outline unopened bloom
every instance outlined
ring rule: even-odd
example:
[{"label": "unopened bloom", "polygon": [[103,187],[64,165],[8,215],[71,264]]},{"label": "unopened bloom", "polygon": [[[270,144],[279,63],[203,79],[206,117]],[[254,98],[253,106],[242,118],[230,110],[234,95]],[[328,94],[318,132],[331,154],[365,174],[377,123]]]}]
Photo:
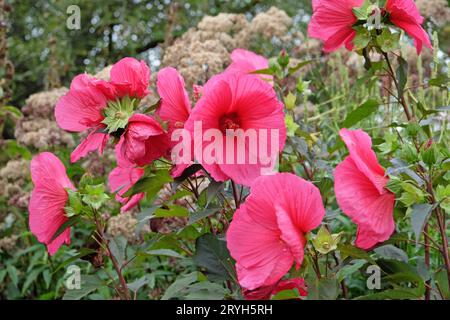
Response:
[{"label": "unopened bloom", "polygon": [[169,147],[169,142],[167,134],[158,122],[151,117],[143,114],[135,114],[130,117],[126,130],[120,139],[116,149],[116,156],[120,152],[120,157],[125,158],[130,162],[138,166],[143,166],[148,164],[166,154]]},{"label": "unopened bloom", "polygon": [[251,187],[250,195],[235,213],[227,233],[227,245],[231,255],[236,261],[236,267],[239,283],[245,290],[254,290],[262,287],[273,286],[287,273],[295,262],[296,268],[301,266],[304,256],[304,247],[306,243],[306,233],[320,225],[325,213],[319,190],[311,183],[289,173],[280,173],[275,175],[262,176],[255,181]]},{"label": "unopened bloom", "polygon": [[308,28],[308,33],[310,37],[319,39],[324,42],[324,46],[323,50],[326,52],[331,52],[335,51],[344,45],[349,50],[353,50],[353,44],[352,42],[356,35],[356,31],[352,27],[357,21],[357,19],[353,12],[353,8],[359,7],[363,4],[364,0],[312,0],[313,12]]},{"label": "unopened bloom", "polygon": [[39,242],[46,244],[50,255],[54,255],[63,244],[70,244],[70,228],[65,229],[56,239],[52,239],[58,230],[68,219],[65,212],[65,207],[69,197],[67,189],[76,190],[66,173],[66,169],[60,160],[54,154],[47,152],[43,152],[33,158],[30,167],[31,175],[34,186],[29,204],[29,223],[31,232],[36,236]]},{"label": "unopened bloom", "polygon": [[346,129],[342,129],[339,133],[349,150],[349,156],[341,163],[336,168],[334,173],[335,183],[334,185],[336,197],[338,204],[344,213],[350,217],[358,226],[358,231],[356,241],[356,246],[365,249],[369,249],[378,243],[389,239],[395,228],[393,213],[395,199],[395,195],[385,188],[389,179],[386,177],[384,169],[379,164],[375,154],[371,148],[372,144],[371,139],[368,134],[359,129],[353,131]]}]

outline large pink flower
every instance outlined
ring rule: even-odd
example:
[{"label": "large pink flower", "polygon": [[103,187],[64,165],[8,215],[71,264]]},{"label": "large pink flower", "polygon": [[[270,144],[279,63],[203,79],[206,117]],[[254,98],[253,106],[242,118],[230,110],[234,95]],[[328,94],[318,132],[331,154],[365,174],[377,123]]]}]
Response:
[{"label": "large pink flower", "polygon": [[356,34],[352,27],[357,21],[357,19],[353,13],[352,8],[359,7],[363,4],[364,0],[312,0],[313,12],[308,28],[308,33],[310,37],[319,39],[324,42],[324,46],[323,50],[326,52],[331,52],[336,50],[345,45],[348,50],[352,50],[354,46],[352,42]]},{"label": "large pink flower", "polygon": [[322,221],[325,211],[319,191],[313,184],[289,173],[280,173],[272,176],[262,176],[255,181],[251,187],[250,195],[235,213],[227,233],[227,244],[231,255],[236,261],[236,266],[239,283],[244,289],[251,290],[274,285],[287,273],[295,261],[297,269],[301,264],[304,256],[304,248],[306,241],[305,234],[317,227]]},{"label": "large pink flower", "polygon": [[60,99],[57,104],[55,110],[55,116],[58,124],[62,129],[73,132],[80,132],[89,130],[89,134],[72,153],[70,161],[75,162],[92,151],[98,150],[101,154],[110,136],[105,131],[106,125],[102,123],[105,118],[103,109],[107,108],[109,102],[114,102],[125,96],[141,99],[148,94],[148,89],[150,72],[148,66],[142,61],[138,61],[132,58],[125,58],[114,64],[110,72],[110,82],[99,80],[86,74],[82,74],[75,77],[71,84],[69,92]]},{"label": "large pink flower", "polygon": [[[262,172],[263,168],[272,170],[274,163],[274,157],[283,149],[286,137],[286,130],[282,103],[278,100],[276,94],[271,85],[255,76],[241,73],[225,73],[214,77],[205,85],[203,95],[192,112],[185,126],[190,131],[194,141],[194,154],[197,161],[202,164],[215,180],[224,181],[231,178],[239,184],[250,185]],[[204,139],[195,135],[200,131],[194,129],[201,124]],[[247,137],[254,137],[252,141]]]},{"label": "large pink flower", "polygon": [[[168,122],[168,133],[171,144],[172,147],[179,142],[173,137],[175,141],[172,141],[172,135],[175,130],[179,129],[183,129],[185,124],[188,119],[191,112],[191,104],[185,86],[184,80],[177,70],[171,67],[167,67],[159,70],[157,77],[157,90],[162,102],[156,112],[161,119]],[[178,177],[191,162],[186,163],[179,161],[176,159],[171,159],[174,161],[175,165],[171,173],[174,177]],[[181,143],[192,144],[192,141],[183,141]],[[189,160],[193,159],[192,151],[189,156]],[[174,154],[173,157],[179,156]]]},{"label": "large pink flower", "polygon": [[395,195],[385,188],[388,181],[384,170],[378,162],[375,154],[371,148],[372,144],[370,137],[363,131],[359,129],[352,131],[345,129],[341,129],[339,133],[346,144],[349,150],[350,155],[341,163],[336,168],[334,173],[335,181],[335,192],[337,201],[342,211],[350,217],[358,226],[358,232],[356,242],[356,246],[365,249],[369,249],[378,243],[389,239],[395,228],[393,216],[393,211],[395,199]]},{"label": "large pink flower", "polygon": [[428,35],[425,31],[421,26],[424,20],[424,19],[420,14],[414,1],[412,0],[387,0],[386,9],[389,13],[389,18],[392,23],[402,29],[407,33],[414,39],[418,55],[420,53],[424,43],[427,48],[432,48],[432,46]]},{"label": "large pink flower", "polygon": [[158,122],[151,117],[143,114],[135,114],[128,120],[128,125],[118,144],[118,148],[116,148],[116,156],[120,152],[120,157],[125,158],[130,162],[138,166],[144,166],[161,157],[166,154],[170,146],[167,134]]},{"label": "large pink flower", "polygon": [[68,177],[64,166],[56,156],[48,152],[43,152],[33,158],[30,167],[31,175],[34,186],[29,204],[29,223],[31,231],[37,238],[39,242],[46,244],[50,255],[54,255],[63,243],[70,244],[70,228],[68,228],[53,240],[54,235],[63,224],[68,220],[64,209],[68,200],[68,194],[66,189],[75,189]]}]

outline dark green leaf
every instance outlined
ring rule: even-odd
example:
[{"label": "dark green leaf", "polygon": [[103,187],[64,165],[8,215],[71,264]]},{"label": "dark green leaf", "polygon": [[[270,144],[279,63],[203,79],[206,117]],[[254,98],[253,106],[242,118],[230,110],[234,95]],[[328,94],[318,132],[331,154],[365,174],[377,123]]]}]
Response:
[{"label": "dark green leaf", "polygon": [[349,128],[353,126],[373,113],[377,110],[379,106],[379,102],[376,100],[371,99],[367,101],[349,114],[348,114],[341,127],[345,128]]},{"label": "dark green leaf", "polygon": [[399,90],[402,94],[404,90],[407,83],[408,77],[408,64],[406,60],[399,56],[398,59],[399,66],[397,70],[397,79],[399,87]]},{"label": "dark green leaf", "polygon": [[69,290],[68,288],[62,299],[65,300],[79,300],[97,289],[101,286],[102,286],[102,281],[95,275],[81,275],[81,288],[79,289],[75,289]]},{"label": "dark green leaf", "polygon": [[374,249],[374,252],[384,258],[389,259],[400,260],[398,261],[408,262],[408,257],[406,253],[402,250],[392,245],[388,244],[389,245],[384,245]]},{"label": "dark green leaf", "polygon": [[196,255],[193,257],[196,265],[206,272],[207,276],[212,280],[223,280],[234,279],[234,269],[231,257],[227,248],[225,241],[217,238],[211,234],[206,234],[196,239]]},{"label": "dark green leaf", "polygon": [[193,224],[199,221],[204,218],[212,215],[218,212],[219,209],[220,211],[220,208],[209,208],[211,209],[207,209],[197,212],[194,213],[189,216],[189,224]]},{"label": "dark green leaf", "polygon": [[425,225],[428,220],[433,209],[433,205],[429,204],[414,204],[412,208],[411,216],[411,220],[412,226],[415,236],[416,243],[418,243],[420,237]]},{"label": "dark green leaf", "polygon": [[60,235],[68,228],[76,224],[81,221],[81,217],[79,216],[72,216],[74,217],[70,217],[66,222],[61,225],[53,236],[52,239],[52,241],[58,237]]}]

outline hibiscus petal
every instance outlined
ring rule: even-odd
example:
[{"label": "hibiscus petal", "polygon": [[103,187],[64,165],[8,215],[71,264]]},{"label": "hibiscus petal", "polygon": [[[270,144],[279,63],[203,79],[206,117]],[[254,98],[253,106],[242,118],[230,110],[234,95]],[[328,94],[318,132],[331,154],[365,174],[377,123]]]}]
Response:
[{"label": "hibiscus petal", "polygon": [[57,123],[62,129],[75,132],[80,132],[97,125],[104,119],[101,110],[107,106],[107,100],[103,94],[94,84],[95,79],[85,74],[82,74],[75,77],[72,82],[69,92],[61,98],[56,105],[55,110],[55,115]]},{"label": "hibiscus petal", "polygon": [[114,64],[110,72],[110,81],[115,86],[118,97],[122,97],[127,95],[130,97],[136,97],[141,99],[149,93],[148,89],[150,77],[150,69],[144,61],[139,61],[130,57],[126,57]]},{"label": "hibiscus petal", "polygon": [[93,151],[98,150],[99,154],[101,155],[109,139],[109,135],[101,132],[97,132],[97,129],[93,129],[89,134],[76,148],[71,155],[71,162],[74,163],[80,159],[84,157],[89,153]]},{"label": "hibiscus petal", "polygon": [[187,92],[185,89],[185,84],[183,79],[176,69],[171,67],[167,67],[160,70],[157,77],[157,91],[161,98],[161,104],[156,113],[165,121],[169,121],[170,132],[178,125],[184,124],[187,120],[191,111],[191,107]]},{"label": "hibiscus petal", "polygon": [[[49,152],[43,152],[33,157],[30,165],[31,177],[34,185],[39,186],[44,179],[48,179],[51,177],[54,185],[59,187],[61,189],[67,188],[74,189],[74,187],[67,175],[66,170],[62,162],[53,154]],[[49,181],[45,180],[47,184]]]},{"label": "hibiscus petal", "polygon": [[384,193],[385,189],[384,188],[388,180],[385,176],[384,170],[378,162],[376,155],[372,149],[372,142],[369,135],[360,129],[356,130],[349,130],[344,128],[339,131],[340,136],[345,143],[355,164],[361,172],[367,176],[367,177],[374,185],[380,193]]},{"label": "hibiscus petal", "polygon": [[[359,229],[356,245],[366,250],[371,247],[376,243],[384,241],[388,239],[395,229],[395,225],[393,217],[393,211],[395,199],[395,195],[389,192],[381,194],[369,179],[360,171],[351,157],[347,157],[344,161],[337,166],[334,174],[335,180],[335,192],[337,201],[342,211],[346,214],[358,225]],[[362,228],[363,232],[360,232]]]}]

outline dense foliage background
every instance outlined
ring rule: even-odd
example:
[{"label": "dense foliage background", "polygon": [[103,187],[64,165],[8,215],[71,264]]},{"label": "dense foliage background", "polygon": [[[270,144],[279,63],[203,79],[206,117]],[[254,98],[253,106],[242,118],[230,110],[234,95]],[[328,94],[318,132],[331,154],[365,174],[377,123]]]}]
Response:
[{"label": "dense foliage background", "polygon": [[[450,48],[450,10],[446,0],[416,1],[426,19],[424,26],[433,37],[434,52],[426,50],[418,57],[411,41],[405,39],[399,51],[409,66],[404,75],[408,102],[414,106],[418,120],[414,126],[404,124],[403,112],[388,90],[393,90],[389,78],[378,75],[381,68],[365,69],[363,56],[342,50],[329,55],[322,54],[320,42],[306,38],[306,28],[311,12],[311,1],[287,0],[187,0],[170,1],[116,0],[80,1],[68,0],[2,1],[0,20],[0,132],[0,297],[4,299],[43,299],[68,298],[110,299],[118,297],[110,285],[110,266],[96,252],[96,243],[89,238],[90,228],[76,227],[71,247],[63,247],[52,259],[29,231],[27,206],[31,187],[28,167],[32,155],[45,150],[53,151],[67,164],[69,177],[78,182],[86,170],[99,182],[104,182],[115,162],[111,146],[103,157],[94,154],[73,166],[68,163],[70,153],[81,137],[60,130],[53,120],[53,108],[76,74],[87,72],[107,79],[109,65],[126,56],[144,59],[155,74],[161,66],[172,65],[180,68],[190,90],[193,83],[203,83],[209,76],[204,68],[218,73],[227,66],[229,53],[236,47],[244,47],[267,57],[277,57],[283,48],[290,54],[292,66],[307,61],[304,66],[281,77],[279,94],[289,107],[287,122],[289,139],[281,165],[282,171],[291,171],[314,182],[320,189],[327,211],[326,222],[331,231],[343,230],[338,256],[321,255],[320,266],[327,274],[319,284],[307,276],[315,275],[308,260],[298,274],[307,278],[312,298],[322,299],[351,298],[373,294],[366,286],[365,265],[378,262],[387,275],[406,273],[411,277],[399,279],[391,276],[382,289],[393,291],[377,298],[421,298],[427,284],[434,299],[450,298],[448,284],[440,255],[431,250],[431,270],[424,259],[424,247],[415,244],[417,234],[411,227],[411,212],[416,204],[423,204],[425,196],[416,189],[406,192],[395,211],[398,230],[381,251],[367,253],[350,246],[355,227],[336,205],[333,192],[333,168],[345,157],[346,151],[337,134],[339,128],[357,126],[370,133],[381,164],[395,174],[407,174],[414,181],[408,165],[416,155],[401,139],[416,134],[424,141],[433,140],[448,154],[448,56]],[[201,193],[194,196],[188,187],[176,189],[168,176],[161,176],[153,184],[141,209],[125,215],[119,215],[119,206],[112,197],[102,212],[108,222],[107,231],[114,243],[115,254],[127,264],[124,271],[130,289],[138,299],[181,298],[242,298],[225,244],[210,232],[222,230],[223,198],[233,199],[233,186],[229,184],[212,184],[197,188]],[[66,291],[64,284],[66,267],[73,263],[82,268],[84,290]],[[69,30],[66,26],[67,6],[77,4],[81,10],[81,30]],[[436,174],[436,183],[447,189],[450,178],[447,167],[436,158],[429,168]],[[190,46],[192,59],[187,62],[182,47]],[[438,232],[430,226],[430,237],[439,239]],[[149,219],[162,206],[166,212]],[[204,18],[230,12],[211,20]],[[286,102],[290,92],[297,98]],[[232,217],[232,210],[224,215]],[[242,188],[244,196],[249,190]]]}]

